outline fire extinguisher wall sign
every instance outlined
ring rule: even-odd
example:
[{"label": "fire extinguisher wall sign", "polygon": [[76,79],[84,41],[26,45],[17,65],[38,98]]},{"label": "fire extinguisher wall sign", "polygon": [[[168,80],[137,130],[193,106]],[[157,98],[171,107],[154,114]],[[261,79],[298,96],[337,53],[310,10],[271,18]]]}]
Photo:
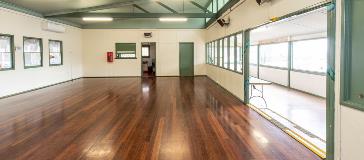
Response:
[{"label": "fire extinguisher wall sign", "polygon": [[113,52],[107,52],[107,62],[113,62]]}]

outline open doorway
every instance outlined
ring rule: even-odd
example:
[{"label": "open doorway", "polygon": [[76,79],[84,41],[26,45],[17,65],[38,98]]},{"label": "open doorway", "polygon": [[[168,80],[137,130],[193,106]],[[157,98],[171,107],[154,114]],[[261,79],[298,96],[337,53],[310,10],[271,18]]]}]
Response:
[{"label": "open doorway", "polygon": [[141,61],[142,61],[141,66],[142,64],[141,69],[142,77],[155,77],[156,75],[156,43],[154,42],[142,42],[141,45],[142,46],[141,51],[142,56]]},{"label": "open doorway", "polygon": [[261,112],[271,118],[271,121],[304,144],[320,156],[325,156],[326,146],[326,77],[328,50],[327,25],[327,8],[321,8],[275,22],[261,26],[250,31],[249,70],[249,95],[249,102]]}]

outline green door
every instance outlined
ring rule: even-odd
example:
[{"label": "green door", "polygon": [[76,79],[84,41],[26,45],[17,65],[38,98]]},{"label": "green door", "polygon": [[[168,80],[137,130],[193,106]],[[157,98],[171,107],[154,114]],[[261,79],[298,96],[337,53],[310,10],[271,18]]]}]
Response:
[{"label": "green door", "polygon": [[179,43],[179,62],[180,72],[180,76],[194,76],[194,43],[190,42],[182,42],[184,43]]}]

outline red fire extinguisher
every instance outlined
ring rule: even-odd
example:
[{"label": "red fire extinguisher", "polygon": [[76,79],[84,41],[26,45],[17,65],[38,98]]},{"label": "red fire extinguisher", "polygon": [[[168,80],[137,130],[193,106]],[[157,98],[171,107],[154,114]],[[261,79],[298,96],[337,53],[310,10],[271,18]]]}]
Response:
[{"label": "red fire extinguisher", "polygon": [[113,62],[113,52],[107,52],[107,62]]}]

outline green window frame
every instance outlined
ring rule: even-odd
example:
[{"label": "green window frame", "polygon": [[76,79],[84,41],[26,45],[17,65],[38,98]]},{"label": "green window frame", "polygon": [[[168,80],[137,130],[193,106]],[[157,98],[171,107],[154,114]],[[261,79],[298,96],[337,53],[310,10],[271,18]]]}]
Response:
[{"label": "green window frame", "polygon": [[115,51],[116,55],[115,59],[137,59],[136,54],[136,43],[115,43]]},{"label": "green window frame", "polygon": [[[23,56],[24,68],[26,69],[31,68],[35,68],[42,67],[43,65],[43,47],[42,38],[27,37],[23,37]],[[36,58],[39,57],[39,60],[35,60],[33,61],[39,61],[39,64],[33,65],[31,65],[33,58]],[[32,41],[37,42],[37,46],[32,46],[29,44],[30,46],[26,46],[27,44],[25,43],[29,43]],[[36,49],[34,48],[38,48],[37,51],[31,51],[31,49]],[[35,56],[38,54],[40,56]],[[28,50],[29,48],[29,52]],[[30,66],[29,64],[30,62]],[[31,59],[28,59],[29,58]]]},{"label": "green window frame", "polygon": [[[63,42],[59,40],[49,40],[49,46],[48,44],[49,50],[49,66],[58,66],[63,65]],[[60,48],[53,48],[52,48],[52,43],[58,44],[58,46],[56,46]],[[53,62],[54,58],[55,60],[57,56],[60,60],[57,62],[58,61]]]},{"label": "green window frame", "polygon": [[[7,51],[6,47],[3,51],[0,47],[0,72],[1,71],[9,70],[13,70],[15,69],[14,46],[14,37],[13,35],[5,34],[0,34],[0,40],[3,39],[9,39],[9,46],[10,46]],[[10,63],[10,67],[8,67],[4,68],[2,63],[1,61],[4,61],[5,57],[5,54],[9,54],[10,58],[9,63]]]}]

